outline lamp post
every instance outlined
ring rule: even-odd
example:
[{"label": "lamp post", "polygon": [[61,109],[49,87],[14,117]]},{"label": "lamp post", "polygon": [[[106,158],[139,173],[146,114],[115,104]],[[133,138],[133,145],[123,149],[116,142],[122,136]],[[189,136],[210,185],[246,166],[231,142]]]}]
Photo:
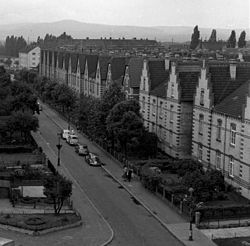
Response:
[{"label": "lamp post", "polygon": [[190,225],[189,230],[190,232],[189,237],[189,241],[193,241],[193,234],[192,221],[193,217],[192,219],[193,209],[193,194],[194,190],[191,186],[188,191],[189,191],[190,195],[190,206],[191,204],[190,211]]},{"label": "lamp post", "polygon": [[60,142],[60,135],[62,134],[58,133],[57,136],[58,134],[58,144],[56,146],[58,150],[58,159],[57,166],[60,166],[60,152],[62,145]]}]

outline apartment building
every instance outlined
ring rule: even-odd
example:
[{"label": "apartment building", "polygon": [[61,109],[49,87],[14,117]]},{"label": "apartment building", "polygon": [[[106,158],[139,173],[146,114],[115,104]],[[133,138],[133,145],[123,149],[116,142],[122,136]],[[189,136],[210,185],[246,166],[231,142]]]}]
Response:
[{"label": "apartment building", "polygon": [[193,119],[192,150],[192,156],[203,164],[205,168],[214,168],[220,170],[223,174],[226,181],[236,187],[243,196],[250,198],[250,121],[250,102],[249,95],[250,67],[250,63],[236,63],[206,64],[204,62],[202,67],[198,85],[196,89],[194,102]]},{"label": "apartment building", "polygon": [[30,69],[34,69],[38,67],[40,62],[40,55],[41,51],[40,47],[36,46],[29,46],[23,50],[19,52],[19,66],[21,69],[24,68]]}]

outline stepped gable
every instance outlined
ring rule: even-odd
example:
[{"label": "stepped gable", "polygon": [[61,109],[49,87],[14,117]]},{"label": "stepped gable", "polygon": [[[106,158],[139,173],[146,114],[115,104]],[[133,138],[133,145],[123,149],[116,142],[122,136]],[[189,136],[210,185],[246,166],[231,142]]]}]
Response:
[{"label": "stepped gable", "polygon": [[78,54],[76,53],[72,53],[70,54],[71,64],[71,69],[72,73],[76,73],[77,69]]},{"label": "stepped gable", "polygon": [[229,64],[225,65],[218,65],[214,66],[210,65],[209,68],[210,82],[211,82],[214,99],[214,105],[216,105],[219,103],[230,94],[238,88],[245,82],[250,79],[250,66],[245,64],[237,64],[236,74],[236,78],[235,79],[231,79],[230,74],[230,69]]},{"label": "stepped gable", "polygon": [[101,80],[106,80],[107,77],[108,65],[110,63],[110,59],[112,59],[108,56],[99,56],[99,60],[100,72]]},{"label": "stepped gable", "polygon": [[229,95],[222,101],[217,105],[215,106],[214,111],[220,113],[226,114],[237,118],[243,118],[244,116],[244,110],[246,105],[247,99],[247,95],[249,95],[250,84],[250,80],[249,80],[244,83],[237,89],[232,93]]},{"label": "stepped gable", "polygon": [[178,74],[178,78],[180,82],[181,91],[181,95],[180,100],[183,101],[193,101],[195,92],[196,92],[196,88],[199,80],[200,74],[200,72],[179,72]]},{"label": "stepped gable", "polygon": [[63,52],[59,52],[58,55],[58,66],[61,70],[63,67],[64,53]]},{"label": "stepped gable", "polygon": [[115,81],[120,79],[124,77],[125,72],[125,68],[127,61],[125,57],[113,57],[111,60],[111,72],[112,80]]},{"label": "stepped gable", "polygon": [[131,58],[129,61],[128,65],[129,67],[129,79],[130,87],[139,87],[140,85],[141,76],[142,72],[143,64],[143,59],[141,58]]},{"label": "stepped gable", "polygon": [[84,74],[86,61],[86,55],[84,54],[79,54],[79,59],[80,69],[80,73],[83,74]]},{"label": "stepped gable", "polygon": [[149,60],[148,63],[148,67],[150,83],[150,91],[157,87],[160,84],[164,81],[168,79],[169,75],[169,72],[165,70],[165,61],[163,60]]},{"label": "stepped gable", "polygon": [[67,71],[69,66],[69,61],[70,53],[66,52],[64,56],[65,68]]},{"label": "stepped gable", "polygon": [[94,78],[95,78],[96,74],[97,63],[98,61],[98,56],[96,55],[87,55],[86,58],[87,59],[88,71],[89,77]]},{"label": "stepped gable", "polygon": [[166,98],[167,82],[167,80],[166,80],[159,85],[153,90],[150,93],[150,95],[156,96],[162,98]]}]

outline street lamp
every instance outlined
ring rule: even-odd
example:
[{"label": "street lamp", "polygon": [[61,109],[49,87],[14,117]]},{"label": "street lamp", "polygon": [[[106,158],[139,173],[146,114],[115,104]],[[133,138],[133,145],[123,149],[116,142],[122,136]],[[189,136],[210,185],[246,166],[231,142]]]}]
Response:
[{"label": "street lamp", "polygon": [[194,190],[191,186],[188,191],[189,191],[190,195],[190,225],[189,230],[190,232],[189,237],[189,241],[193,241],[193,234],[192,221],[193,217],[192,219],[193,209],[193,194]]},{"label": "street lamp", "polygon": [[56,134],[58,135],[58,144],[56,146],[58,150],[58,159],[57,166],[60,166],[60,152],[62,145],[60,142],[61,136],[61,134],[60,133]]}]

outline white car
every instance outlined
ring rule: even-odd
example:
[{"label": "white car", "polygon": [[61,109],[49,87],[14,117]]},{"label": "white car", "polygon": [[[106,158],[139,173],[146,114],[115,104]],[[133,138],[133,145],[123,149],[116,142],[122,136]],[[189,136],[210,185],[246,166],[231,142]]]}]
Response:
[{"label": "white car", "polygon": [[78,144],[78,136],[74,134],[69,134],[67,137],[66,142],[71,145],[75,145],[74,146]]},{"label": "white car", "polygon": [[71,133],[73,135],[74,134],[74,130],[72,130],[64,129],[63,131],[62,129],[61,136],[62,138],[67,140],[68,137]]},{"label": "white car", "polygon": [[85,159],[88,164],[92,166],[101,166],[102,164],[99,158],[96,154],[90,153],[89,154],[85,156]]}]

